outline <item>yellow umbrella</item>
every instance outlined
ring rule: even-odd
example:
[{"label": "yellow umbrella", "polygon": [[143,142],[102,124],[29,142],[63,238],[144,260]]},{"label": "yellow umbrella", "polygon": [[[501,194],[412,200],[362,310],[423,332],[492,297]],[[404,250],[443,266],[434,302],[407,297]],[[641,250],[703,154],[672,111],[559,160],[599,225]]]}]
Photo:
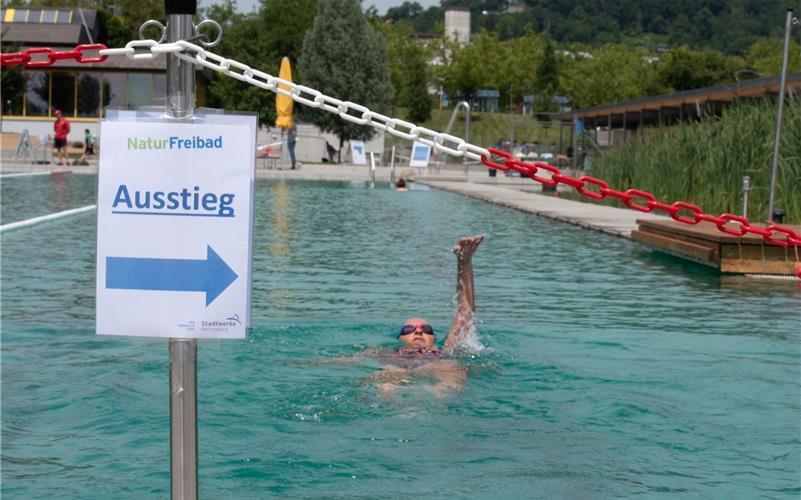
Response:
[{"label": "yellow umbrella", "polygon": [[[292,127],[293,100],[289,97],[281,94],[276,94],[276,105],[277,117],[275,123],[277,127],[284,129],[288,129]],[[279,78],[292,82],[292,74],[289,59],[283,56],[280,67],[279,74]],[[288,86],[279,84],[278,88],[286,90],[292,90]]]}]

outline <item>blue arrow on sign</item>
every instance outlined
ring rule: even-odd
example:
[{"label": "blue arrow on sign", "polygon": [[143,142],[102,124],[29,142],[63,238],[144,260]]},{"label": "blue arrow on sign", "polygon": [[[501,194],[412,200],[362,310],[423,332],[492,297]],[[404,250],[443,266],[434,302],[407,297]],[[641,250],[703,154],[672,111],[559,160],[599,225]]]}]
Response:
[{"label": "blue arrow on sign", "polygon": [[220,257],[211,247],[207,245],[207,258],[203,260],[115,257],[106,257],[106,288],[111,289],[146,290],[196,292],[206,292],[206,307],[232,283],[239,277]]}]

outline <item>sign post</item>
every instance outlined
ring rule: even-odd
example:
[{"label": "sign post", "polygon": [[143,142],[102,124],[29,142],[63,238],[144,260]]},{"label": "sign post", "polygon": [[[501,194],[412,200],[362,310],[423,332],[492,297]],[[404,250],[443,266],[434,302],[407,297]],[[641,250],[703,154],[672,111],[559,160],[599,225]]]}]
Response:
[{"label": "sign post", "polygon": [[[198,493],[197,374],[197,339],[244,338],[250,321],[250,297],[256,116],[195,113],[195,65],[167,54],[167,116],[158,111],[108,111],[101,126],[104,154],[100,159],[98,185],[97,282],[96,326],[98,335],[169,337],[171,491],[173,499],[197,499]],[[168,42],[194,38],[196,0],[165,0]]]},{"label": "sign post", "polygon": [[[197,499],[197,401],[196,397],[197,345],[195,340],[171,339],[169,347],[171,474],[171,498],[176,499]],[[167,86],[166,93],[168,114],[176,118],[190,117],[194,114],[195,98],[195,70],[192,64],[182,61],[173,54],[167,54]],[[167,41],[172,42],[193,37],[193,21],[197,6],[196,0],[165,0],[165,12],[167,16]]]},{"label": "sign post", "polygon": [[171,475],[173,498],[197,498],[197,421],[196,379],[197,339],[222,339],[245,338],[250,318],[250,280],[251,270],[256,116],[198,115],[191,120],[166,118],[155,112],[109,112],[100,129],[105,153],[100,160],[98,186],[97,279],[97,333],[101,335],[144,336],[169,338],[170,369]]}]

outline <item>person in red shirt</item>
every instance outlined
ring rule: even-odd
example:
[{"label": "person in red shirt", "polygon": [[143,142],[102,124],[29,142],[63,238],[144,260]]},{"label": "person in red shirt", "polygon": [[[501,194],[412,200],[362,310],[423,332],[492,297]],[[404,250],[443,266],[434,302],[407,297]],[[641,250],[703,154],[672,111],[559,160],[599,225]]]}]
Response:
[{"label": "person in red shirt", "polygon": [[67,137],[70,131],[70,124],[68,120],[62,116],[61,111],[57,109],[54,113],[56,117],[56,121],[54,123],[54,130],[55,134],[54,145],[56,150],[61,156],[61,161],[57,164],[62,165],[68,164],[67,151]]}]

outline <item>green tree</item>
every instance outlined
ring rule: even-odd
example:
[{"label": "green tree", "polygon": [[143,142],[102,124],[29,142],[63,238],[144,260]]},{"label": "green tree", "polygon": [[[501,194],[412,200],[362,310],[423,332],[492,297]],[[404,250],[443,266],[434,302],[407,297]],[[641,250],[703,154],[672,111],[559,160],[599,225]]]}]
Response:
[{"label": "green tree", "polygon": [[428,93],[428,74],[427,63],[430,56],[430,51],[421,41],[413,37],[411,25],[407,22],[401,22],[390,24],[379,24],[379,28],[386,38],[390,76],[393,92],[393,106],[407,109],[407,119],[416,122],[427,121],[431,115],[431,99]]},{"label": "green tree", "polygon": [[733,80],[734,71],[742,67],[742,62],[737,58],[725,56],[717,52],[696,52],[684,46],[668,52],[658,63],[658,79],[661,84],[675,91],[683,91],[710,86]]},{"label": "green tree", "polygon": [[[219,45],[214,48],[214,52],[256,68],[271,74],[277,74],[278,66],[265,61],[260,42],[261,31],[257,18],[254,14],[244,14],[237,12],[235,3],[231,0],[227,0],[223,3],[213,5],[204,11],[206,16],[219,22],[223,29],[224,35]],[[221,74],[213,73],[208,88],[209,106],[232,110],[250,110],[258,112],[259,124],[270,125],[275,117],[275,99],[272,93]]]},{"label": "green tree", "polygon": [[[555,111],[553,103],[553,97],[555,96],[559,83],[559,73],[557,59],[555,55],[553,44],[550,40],[546,40],[545,46],[542,59],[537,67],[534,85],[538,97],[535,102],[535,108],[544,113]],[[550,121],[550,116],[542,113],[539,118],[544,121]]]},{"label": "green tree", "polygon": [[[745,57],[746,65],[763,76],[779,75],[781,71],[784,41],[780,38],[765,38],[754,43],[749,49]],[[801,70],[801,57],[797,56],[801,53],[801,45],[792,40],[789,49],[788,68],[788,72],[793,72]]]},{"label": "green tree", "polygon": [[451,96],[461,96],[468,101],[473,98],[478,90],[483,88],[498,89],[502,88],[497,79],[497,75],[503,72],[496,67],[509,59],[504,56],[500,42],[497,35],[482,31],[472,36],[470,43],[461,48],[453,54],[451,63],[445,71],[444,87]]},{"label": "green tree", "polygon": [[[288,57],[294,66],[299,59],[304,38],[309,29],[313,26],[317,11],[317,0],[261,0],[261,8],[259,14],[259,25],[262,35],[260,43],[266,58],[265,62],[272,64],[280,64],[281,57]],[[242,43],[246,43],[243,39]]]},{"label": "green tree", "polygon": [[[325,0],[320,3],[319,10],[312,29],[305,35],[299,66],[305,84],[335,98],[360,104],[378,112],[383,111],[390,101],[391,90],[387,56],[384,40],[372,27],[362,12],[359,0]],[[304,115],[324,131],[336,134],[340,138],[339,150],[345,141],[352,139],[369,139],[376,131],[368,126],[360,126],[346,121],[334,114],[321,110],[305,110]]]},{"label": "green tree", "polygon": [[622,44],[608,44],[590,54],[579,46],[572,49],[571,55],[564,59],[564,70],[561,74],[561,87],[571,99],[575,107],[587,107],[610,103],[656,93],[658,86],[655,80],[655,69],[648,61],[646,52],[642,50],[634,51]]},{"label": "green tree", "polygon": [[400,6],[390,7],[387,12],[384,18],[388,20],[399,21],[411,21],[423,12],[422,6],[417,2],[404,1]]},{"label": "green tree", "polygon": [[[0,114],[5,115],[22,115],[23,96],[25,91],[25,77],[24,66],[21,65],[5,66],[0,73]],[[18,52],[21,48],[15,44],[3,47],[3,52]]]},{"label": "green tree", "polygon": [[500,43],[500,58],[490,61],[496,66],[495,73],[496,84],[501,92],[501,102],[520,102],[523,96],[536,92],[536,73],[542,62],[544,55],[544,48],[547,42],[545,37],[527,30],[522,37],[506,40]]},{"label": "green tree", "polygon": [[[299,80],[295,64],[300,53],[303,35],[311,27],[316,9],[316,0],[265,0],[258,12],[245,14],[238,12],[234,0],[226,0],[204,10],[204,15],[219,22],[223,28],[224,35],[219,46],[214,48],[215,52],[270,74],[277,75],[281,58],[287,56],[293,64],[293,79]],[[260,124],[270,126],[275,122],[275,94],[223,75],[214,74],[209,85],[209,102],[211,106],[232,110],[252,110],[258,113]]]}]

